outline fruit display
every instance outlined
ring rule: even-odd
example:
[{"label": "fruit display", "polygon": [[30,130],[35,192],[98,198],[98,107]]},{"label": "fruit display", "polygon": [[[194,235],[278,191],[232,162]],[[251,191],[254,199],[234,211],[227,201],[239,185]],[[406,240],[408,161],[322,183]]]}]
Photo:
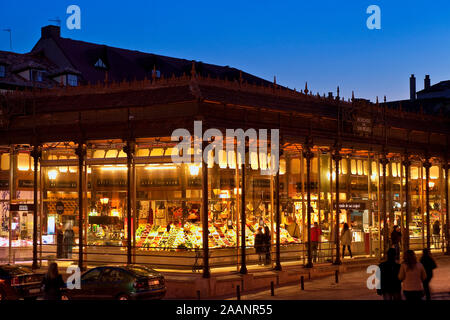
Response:
[{"label": "fruit display", "polygon": [[[137,247],[141,250],[165,250],[188,249],[200,248],[202,245],[202,228],[201,224],[187,222],[183,227],[180,225],[170,225],[170,229],[166,226],[148,225],[140,225],[136,232]],[[209,248],[223,248],[236,246],[236,231],[234,225],[231,229],[222,223],[214,223],[210,222],[209,229],[208,242]],[[247,222],[246,227],[246,247],[254,247],[254,237],[255,231],[258,227],[258,223]],[[280,240],[281,244],[291,244],[300,243],[299,239],[291,237],[286,229],[280,227]]]}]

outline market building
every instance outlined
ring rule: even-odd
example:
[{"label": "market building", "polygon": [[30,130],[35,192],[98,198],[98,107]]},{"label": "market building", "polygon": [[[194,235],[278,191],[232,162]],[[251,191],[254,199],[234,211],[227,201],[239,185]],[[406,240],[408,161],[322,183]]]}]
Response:
[{"label": "market building", "polygon": [[[32,259],[35,266],[47,259],[72,259],[80,265],[109,262],[146,263],[157,267],[199,269],[208,277],[210,268],[234,265],[243,273],[247,271],[246,264],[259,262],[254,247],[254,236],[260,227],[268,226],[270,238],[270,265],[279,270],[283,261],[299,260],[308,267],[317,262],[342,263],[339,235],[344,223],[351,225],[353,254],[381,257],[389,245],[389,235],[395,224],[402,230],[404,248],[420,249],[427,247],[449,252],[448,220],[449,118],[440,113],[406,110],[399,107],[353,99],[346,101],[339,97],[314,95],[307,87],[298,92],[238,71],[230,77],[205,64],[189,61],[189,71],[151,73],[151,77],[121,81],[110,80],[110,74],[96,84],[83,78],[88,73],[76,65],[60,65],[52,60],[59,68],[69,68],[78,72],[77,86],[56,86],[52,89],[9,92],[1,95],[0,142],[1,161],[0,182],[0,257],[4,260]],[[247,150],[245,164],[238,162],[237,149],[217,152],[219,163],[173,163],[171,155],[180,153],[171,137],[174,130],[181,128],[194,132],[194,121],[202,121],[203,129],[216,128],[224,134],[227,129],[278,129],[280,134],[279,170],[273,175],[263,175],[260,170],[269,167],[272,158],[265,153]],[[58,251],[58,228],[74,231],[74,243]],[[310,229],[315,221],[322,232],[316,259]],[[438,222],[440,226],[438,234],[433,232]]]}]

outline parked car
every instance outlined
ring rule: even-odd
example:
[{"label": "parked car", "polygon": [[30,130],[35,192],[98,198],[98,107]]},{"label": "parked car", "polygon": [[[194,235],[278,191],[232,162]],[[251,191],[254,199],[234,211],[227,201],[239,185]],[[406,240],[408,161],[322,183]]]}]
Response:
[{"label": "parked car", "polygon": [[36,299],[38,297],[43,295],[41,285],[43,274],[34,273],[31,268],[19,265],[13,265],[8,264],[4,265],[0,265],[0,300]]},{"label": "parked car", "polygon": [[140,265],[108,265],[94,268],[83,273],[81,277],[81,289],[71,289],[67,288],[63,289],[62,300],[90,300],[94,299],[105,300],[127,300],[150,299],[159,299],[163,298],[166,292],[165,280],[162,274],[146,266]]}]

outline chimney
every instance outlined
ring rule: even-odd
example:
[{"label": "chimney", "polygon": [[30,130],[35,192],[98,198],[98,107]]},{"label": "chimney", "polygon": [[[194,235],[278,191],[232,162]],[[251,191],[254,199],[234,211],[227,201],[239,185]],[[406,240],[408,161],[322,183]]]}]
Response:
[{"label": "chimney", "polygon": [[328,92],[328,97],[329,99],[333,99],[333,92]]},{"label": "chimney", "polygon": [[413,101],[416,99],[416,79],[414,75],[415,74],[411,74],[410,81],[410,100]]},{"label": "chimney", "polygon": [[425,75],[424,84],[424,89],[426,90],[430,88],[430,77],[429,75]]},{"label": "chimney", "polygon": [[49,25],[48,26],[42,27],[41,30],[41,38],[45,39],[50,38],[59,38],[60,36],[60,28],[59,26]]}]

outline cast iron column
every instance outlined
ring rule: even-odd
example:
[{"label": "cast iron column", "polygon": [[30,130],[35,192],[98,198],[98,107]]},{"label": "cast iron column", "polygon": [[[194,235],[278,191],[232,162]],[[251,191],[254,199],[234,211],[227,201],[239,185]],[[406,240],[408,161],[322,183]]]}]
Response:
[{"label": "cast iron column", "polygon": [[449,171],[450,164],[449,166],[447,159],[444,167],[445,169],[445,192],[446,202],[445,200],[446,206],[446,225],[445,232],[447,245],[445,254],[450,256],[450,222],[449,201],[449,181],[448,177]]},{"label": "cast iron column", "polygon": [[[208,238],[209,240],[208,217],[208,163],[202,160],[202,208],[203,212],[202,217],[202,240],[203,248],[202,246],[203,252],[203,278],[210,278],[209,255],[209,245]],[[203,141],[203,150],[205,150],[206,145]]]},{"label": "cast iron column", "polygon": [[[387,178],[386,176],[387,172],[386,167],[389,162],[387,158],[385,153],[383,153],[383,157],[379,160],[382,165],[383,179],[383,192],[382,205],[383,227],[383,257],[385,257],[388,248],[389,232],[389,228],[387,224]],[[392,223],[391,221],[390,224]]]},{"label": "cast iron column", "polygon": [[275,180],[276,188],[276,193],[275,197],[276,213],[276,263],[274,268],[277,272],[282,270],[281,262],[280,245],[280,225],[281,221],[280,212],[280,190],[279,171],[279,167],[278,169],[275,177],[276,181]]},{"label": "cast iron column", "polygon": [[426,177],[426,201],[425,206],[426,204],[425,211],[427,216],[426,219],[426,230],[427,240],[426,238],[427,244],[427,248],[430,249],[431,245],[430,224],[430,220],[429,199],[429,188],[430,170],[431,164],[428,157],[427,157],[423,164],[424,169],[425,167]]},{"label": "cast iron column", "polygon": [[334,153],[332,157],[335,162],[335,172],[336,170],[335,185],[336,198],[335,205],[336,203],[335,225],[335,234],[336,252],[336,256],[335,260],[333,264],[338,265],[342,264],[341,263],[340,254],[340,246],[339,227],[340,217],[339,200],[340,202],[339,195],[339,164],[342,157],[339,152],[339,148],[336,148]]},{"label": "cast iron column", "polygon": [[82,271],[84,270],[83,261],[83,202],[83,176],[84,162],[86,154],[86,149],[83,143],[84,142],[80,142],[75,152],[78,157],[78,199],[79,221],[78,225],[79,229],[79,257],[78,266]]},{"label": "cast iron column", "polygon": [[132,206],[131,195],[132,194],[131,187],[131,178],[132,164],[134,156],[135,150],[135,146],[134,141],[127,141],[126,145],[123,149],[127,156],[127,264],[132,264],[132,230],[133,226],[132,221]]},{"label": "cast iron column", "polygon": [[245,167],[245,163],[246,157],[244,157],[241,168],[242,172],[242,177],[241,184],[242,182],[241,205],[241,264],[240,273],[243,274],[247,274],[246,259],[246,235],[245,237],[246,231],[245,233],[246,227],[246,214],[245,197],[246,193],[245,178],[246,172]]},{"label": "cast iron column", "polygon": [[37,245],[38,223],[38,217],[37,213],[38,207],[38,166],[39,160],[41,156],[41,152],[39,146],[35,145],[32,150],[31,155],[34,161],[34,171],[33,194],[33,201],[34,205],[33,212],[33,254],[32,269],[38,269],[37,256]]},{"label": "cast iron column", "polygon": [[403,163],[402,163],[405,169],[405,200],[406,204],[405,211],[405,234],[403,235],[404,239],[403,243],[404,251],[405,253],[408,249],[409,251],[410,239],[409,225],[410,221],[410,209],[409,188],[409,174],[411,162],[406,154],[404,159]]},{"label": "cast iron column", "polygon": [[311,179],[310,175],[311,171],[311,160],[314,156],[313,152],[311,152],[310,147],[306,146],[305,150],[303,153],[303,155],[306,160],[306,169],[307,177],[306,175],[307,181],[306,180],[307,188],[307,237],[308,241],[307,246],[307,264],[304,266],[307,268],[313,268],[311,249]]}]

